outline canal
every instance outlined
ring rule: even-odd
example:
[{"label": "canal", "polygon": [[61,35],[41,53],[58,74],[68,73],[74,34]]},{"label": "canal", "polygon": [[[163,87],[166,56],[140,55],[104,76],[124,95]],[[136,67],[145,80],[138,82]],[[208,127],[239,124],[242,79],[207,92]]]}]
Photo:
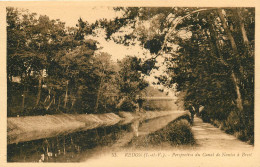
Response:
[{"label": "canal", "polygon": [[[8,162],[82,162],[99,156],[105,152],[111,152],[125,149],[146,148],[155,148],[158,143],[166,144],[165,148],[169,146],[184,145],[191,145],[195,143],[192,134],[189,130],[189,116],[184,114],[180,115],[180,111],[176,111],[169,115],[146,120],[141,120],[137,119],[131,122],[120,122],[111,126],[104,126],[93,129],[85,130],[86,131],[81,130],[68,134],[58,135],[58,136],[29,141],[10,144],[7,146]],[[181,132],[178,133],[179,126],[181,126]]]}]

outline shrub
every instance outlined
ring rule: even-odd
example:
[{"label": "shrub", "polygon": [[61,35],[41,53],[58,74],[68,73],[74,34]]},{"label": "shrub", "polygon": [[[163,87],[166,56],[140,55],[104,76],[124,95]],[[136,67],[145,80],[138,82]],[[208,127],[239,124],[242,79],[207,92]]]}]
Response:
[{"label": "shrub", "polygon": [[189,121],[189,117],[190,116],[187,115],[179,117],[170,123],[165,127],[164,128],[157,131],[146,136],[144,136],[134,137],[129,144],[129,146],[144,147],[146,147],[152,145],[154,146],[159,145],[164,143],[168,143],[172,145],[173,146],[187,145],[191,145],[195,144],[195,140],[193,135],[191,129]]},{"label": "shrub", "polygon": [[206,122],[210,122],[210,117],[206,110],[204,108],[200,113],[200,115],[203,121]]},{"label": "shrub", "polygon": [[226,127],[225,130],[227,133],[234,134],[232,133],[236,132],[240,130],[240,120],[236,113],[233,111],[232,111],[227,118],[225,122]]},{"label": "shrub", "polygon": [[187,120],[183,119],[179,120],[174,123],[170,124],[167,128],[167,137],[166,135],[167,140],[172,144],[170,145],[177,145],[190,144],[194,144],[195,142],[194,137],[191,130],[190,124]]},{"label": "shrub", "polygon": [[120,107],[120,110],[125,111],[135,111],[136,107],[131,100],[132,99],[128,99],[124,101]]}]

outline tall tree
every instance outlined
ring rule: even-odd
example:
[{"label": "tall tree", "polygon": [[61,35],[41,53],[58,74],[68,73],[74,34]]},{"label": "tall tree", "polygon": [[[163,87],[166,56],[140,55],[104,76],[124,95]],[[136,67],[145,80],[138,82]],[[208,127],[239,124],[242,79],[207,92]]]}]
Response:
[{"label": "tall tree", "polygon": [[[122,8],[125,13],[124,18],[128,18],[129,13],[135,13],[134,18],[134,22],[130,24],[128,23],[121,25],[125,27],[131,25],[135,29],[124,37],[129,41],[134,39],[140,42],[141,46],[149,50],[154,55],[154,62],[157,57],[165,56],[165,63],[168,67],[168,74],[159,78],[159,81],[166,84],[171,88],[174,84],[178,91],[182,92],[184,103],[186,110],[191,103],[198,110],[199,106],[205,107],[210,118],[225,120],[232,115],[235,110],[240,120],[242,129],[246,127],[245,122],[252,123],[252,115],[254,100],[253,101],[254,93],[254,79],[253,75],[254,67],[254,8],[134,8]],[[126,43],[124,39],[120,42]]]},{"label": "tall tree", "polygon": [[119,64],[120,69],[118,73],[117,80],[119,88],[119,94],[121,101],[125,103],[126,105],[126,109],[131,110],[135,107],[131,104],[136,100],[136,96],[141,94],[140,93],[148,86],[148,82],[144,80],[144,74],[142,74],[142,63],[140,58],[129,56],[127,56],[127,57],[120,61]]}]

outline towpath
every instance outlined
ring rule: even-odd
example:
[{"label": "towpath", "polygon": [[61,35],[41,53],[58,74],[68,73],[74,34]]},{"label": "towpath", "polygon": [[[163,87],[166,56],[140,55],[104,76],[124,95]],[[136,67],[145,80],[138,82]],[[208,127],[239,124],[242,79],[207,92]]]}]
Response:
[{"label": "towpath", "polygon": [[239,140],[234,136],[232,135],[227,134],[223,131],[219,129],[208,123],[204,123],[201,119],[202,118],[195,117],[194,119],[194,123],[192,127],[192,131],[196,140],[197,145],[197,149],[206,150],[228,150],[232,151],[236,150],[243,151],[252,151],[253,147],[253,146]]}]

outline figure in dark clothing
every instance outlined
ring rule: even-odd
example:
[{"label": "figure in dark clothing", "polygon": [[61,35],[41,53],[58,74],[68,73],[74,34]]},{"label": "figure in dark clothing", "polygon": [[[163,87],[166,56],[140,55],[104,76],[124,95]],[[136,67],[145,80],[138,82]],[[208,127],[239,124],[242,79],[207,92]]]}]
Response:
[{"label": "figure in dark clothing", "polygon": [[136,101],[138,105],[137,111],[140,113],[143,105],[144,99],[142,98],[138,95],[136,97]]},{"label": "figure in dark clothing", "polygon": [[189,111],[191,115],[191,121],[193,125],[194,119],[195,111],[193,107],[190,105],[189,107]]}]

